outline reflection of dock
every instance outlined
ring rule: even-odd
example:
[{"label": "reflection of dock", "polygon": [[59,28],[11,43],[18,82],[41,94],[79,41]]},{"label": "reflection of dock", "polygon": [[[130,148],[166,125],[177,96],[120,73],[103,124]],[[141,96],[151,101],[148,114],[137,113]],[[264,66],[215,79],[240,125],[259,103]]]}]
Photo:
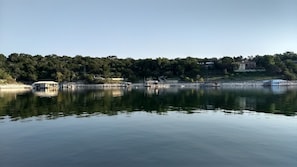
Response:
[{"label": "reflection of dock", "polygon": [[33,90],[34,95],[41,97],[53,97],[58,95],[58,90],[56,89],[57,90],[53,89],[46,89],[42,90],[37,90],[39,91]]},{"label": "reflection of dock", "polygon": [[151,95],[152,94],[159,94],[159,89],[157,88],[146,87],[145,91],[146,93]]},{"label": "reflection of dock", "polygon": [[93,91],[93,97],[97,98],[110,97],[120,97],[124,95],[125,90],[123,89],[110,89],[106,90],[101,90]]}]

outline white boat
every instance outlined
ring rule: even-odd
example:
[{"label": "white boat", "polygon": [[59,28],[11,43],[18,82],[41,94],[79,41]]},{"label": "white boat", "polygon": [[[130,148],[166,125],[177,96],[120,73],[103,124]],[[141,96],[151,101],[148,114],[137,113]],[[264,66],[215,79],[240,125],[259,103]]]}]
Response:
[{"label": "white boat", "polygon": [[279,79],[273,79],[275,80],[264,81],[263,85],[266,86],[287,86],[292,85],[290,81]]}]

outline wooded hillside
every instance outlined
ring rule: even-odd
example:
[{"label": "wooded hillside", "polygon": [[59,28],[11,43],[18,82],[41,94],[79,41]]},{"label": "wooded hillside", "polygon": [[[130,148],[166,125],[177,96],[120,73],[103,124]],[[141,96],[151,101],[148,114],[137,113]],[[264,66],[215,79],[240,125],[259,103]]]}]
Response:
[{"label": "wooded hillside", "polygon": [[17,81],[30,83],[39,80],[54,80],[59,82],[68,81],[85,81],[91,83],[101,83],[106,82],[97,78],[108,78],[119,77],[124,78],[128,81],[135,82],[143,80],[147,78],[156,79],[160,78],[167,79],[174,79],[191,82],[196,81],[204,81],[208,78],[215,77],[219,77],[222,79],[233,79],[241,76],[247,73],[243,72],[239,73],[235,72],[239,67],[241,62],[253,62],[255,65],[254,69],[264,69],[265,71],[252,72],[252,75],[269,76],[274,76],[284,79],[293,80],[297,79],[297,54],[292,52],[288,52],[281,54],[258,56],[244,58],[242,56],[234,57],[212,58],[206,58],[202,59],[189,57],[172,59],[163,58],[151,59],[138,59],[136,60],[131,58],[121,59],[115,56],[101,57],[103,58],[79,56],[72,57],[68,56],[48,55],[44,56],[40,55],[32,55],[20,53],[15,53],[8,55],[0,54],[0,78],[1,82],[10,82]]}]

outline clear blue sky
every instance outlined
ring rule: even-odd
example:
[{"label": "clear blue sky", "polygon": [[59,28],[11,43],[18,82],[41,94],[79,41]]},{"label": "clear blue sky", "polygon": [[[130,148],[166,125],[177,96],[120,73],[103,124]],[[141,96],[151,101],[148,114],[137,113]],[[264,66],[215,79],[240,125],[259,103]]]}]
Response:
[{"label": "clear blue sky", "polygon": [[151,58],[162,57],[173,58],[189,56],[203,58],[207,57],[240,56],[246,56],[282,53],[288,51],[297,52],[297,0],[0,0],[0,53],[7,55],[11,53],[22,53],[47,55],[52,54],[72,56],[79,55],[97,57],[104,57],[110,55],[115,55],[121,58]]}]

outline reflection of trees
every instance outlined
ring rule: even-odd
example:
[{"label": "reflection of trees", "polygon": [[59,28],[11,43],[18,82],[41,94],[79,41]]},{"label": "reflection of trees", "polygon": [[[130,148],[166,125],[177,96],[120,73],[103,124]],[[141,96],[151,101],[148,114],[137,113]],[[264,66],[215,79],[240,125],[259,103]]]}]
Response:
[{"label": "reflection of trees", "polygon": [[187,89],[182,89],[178,91],[170,91],[162,90],[155,94],[149,94],[142,90],[134,90],[130,91],[118,90],[89,90],[73,92],[59,92],[58,96],[48,98],[35,96],[31,93],[24,94],[13,96],[2,96],[0,103],[0,116],[9,116],[15,119],[27,118],[34,116],[47,116],[48,119],[71,115],[89,115],[98,114],[115,115],[121,112],[126,112],[143,111],[160,113],[170,111],[188,111],[189,114],[192,110],[200,109],[211,110],[215,109],[234,110],[240,111],[245,110],[251,110],[261,112],[289,115],[296,115],[297,107],[297,90],[292,90],[288,91],[284,94],[274,94],[260,90],[237,90]]}]

